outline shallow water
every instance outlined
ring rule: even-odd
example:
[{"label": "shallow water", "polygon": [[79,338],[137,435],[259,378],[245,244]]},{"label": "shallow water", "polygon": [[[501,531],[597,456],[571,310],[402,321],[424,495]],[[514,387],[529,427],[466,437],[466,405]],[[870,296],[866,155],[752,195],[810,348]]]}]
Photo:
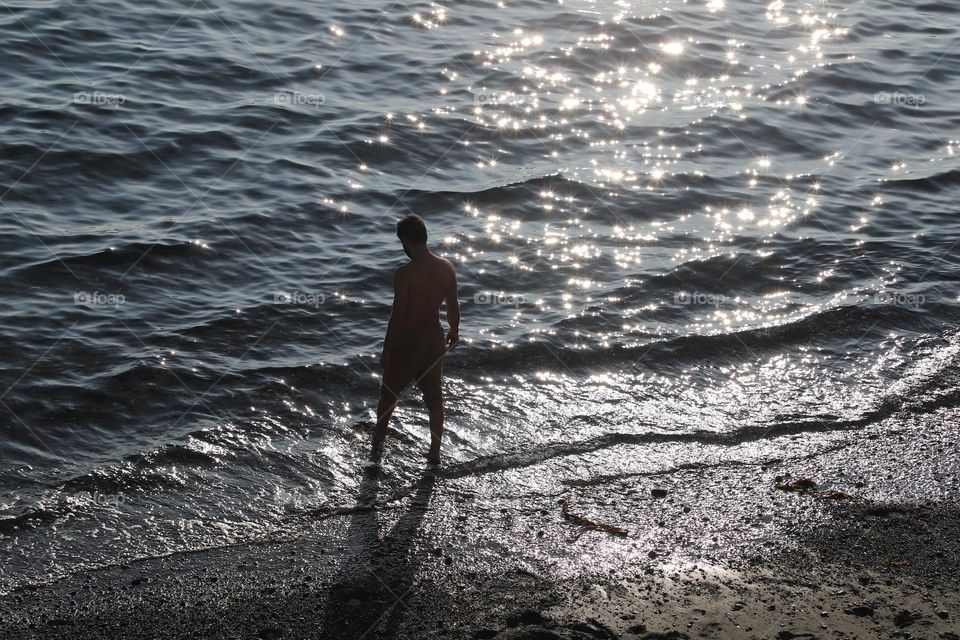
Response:
[{"label": "shallow water", "polygon": [[[448,475],[462,479],[490,469],[554,465],[577,477],[579,454],[632,444],[635,468],[655,468],[704,455],[713,445],[756,441],[761,449],[783,432],[814,440],[879,421],[894,412],[928,413],[957,402],[956,185],[960,23],[949,3],[871,2],[524,2],[275,4],[232,1],[218,5],[160,0],[147,9],[118,2],[21,3],[0,16],[0,35],[8,58],[2,81],[2,333],[0,477],[0,589],[133,558],[246,541],[293,530],[314,515],[354,504],[377,387],[377,354],[389,311],[391,271],[404,260],[391,225],[408,210],[425,216],[435,248],[456,263],[461,287],[464,342],[447,359]],[[422,467],[415,454],[427,437],[426,416],[412,393],[399,412],[384,483],[407,487]],[[635,454],[645,442],[673,442],[670,456]],[[537,490],[534,474],[513,487],[520,493]]]}]

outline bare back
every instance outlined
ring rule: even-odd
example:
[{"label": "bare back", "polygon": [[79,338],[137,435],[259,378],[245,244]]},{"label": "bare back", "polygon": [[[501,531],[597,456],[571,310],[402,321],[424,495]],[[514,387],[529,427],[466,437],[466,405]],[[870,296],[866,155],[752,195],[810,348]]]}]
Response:
[{"label": "bare back", "polygon": [[412,328],[430,326],[438,324],[440,307],[451,295],[456,298],[456,283],[453,265],[447,260],[428,252],[414,258],[397,270],[398,284],[404,289],[406,301],[401,318],[401,328]]}]

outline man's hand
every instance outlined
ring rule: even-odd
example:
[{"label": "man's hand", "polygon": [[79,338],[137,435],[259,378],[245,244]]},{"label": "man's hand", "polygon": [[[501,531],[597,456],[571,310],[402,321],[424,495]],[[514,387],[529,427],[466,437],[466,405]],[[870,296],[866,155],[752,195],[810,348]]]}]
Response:
[{"label": "man's hand", "polygon": [[458,330],[450,330],[447,335],[446,342],[448,350],[452,350],[459,342],[459,334]]}]

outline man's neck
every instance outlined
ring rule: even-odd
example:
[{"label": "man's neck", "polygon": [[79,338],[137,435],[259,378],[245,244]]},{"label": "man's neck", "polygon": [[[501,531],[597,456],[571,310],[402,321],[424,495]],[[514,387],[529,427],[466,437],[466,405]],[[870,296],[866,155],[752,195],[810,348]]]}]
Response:
[{"label": "man's neck", "polygon": [[421,256],[429,253],[429,248],[425,245],[419,247],[411,247],[409,251],[410,251],[409,256],[411,260]]}]

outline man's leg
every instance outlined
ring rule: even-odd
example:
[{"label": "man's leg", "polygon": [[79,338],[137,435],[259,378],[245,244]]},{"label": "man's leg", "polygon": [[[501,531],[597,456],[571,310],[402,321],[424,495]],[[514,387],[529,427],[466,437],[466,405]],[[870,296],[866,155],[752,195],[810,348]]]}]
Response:
[{"label": "man's leg", "polygon": [[388,389],[386,385],[381,385],[379,402],[378,403],[376,424],[373,437],[373,443],[378,444],[385,440],[388,424],[396,405],[398,399],[396,395]]},{"label": "man's leg", "polygon": [[377,411],[377,418],[373,438],[373,444],[378,444],[385,440],[388,425],[400,396],[403,390],[409,382],[411,375],[401,370],[402,364],[394,364],[384,370],[383,374]]},{"label": "man's leg", "polygon": [[445,354],[445,337],[442,329],[438,325],[433,333],[433,342],[428,353],[427,370],[417,379],[417,385],[423,393],[424,402],[429,412],[429,419],[431,434],[431,445],[426,457],[433,462],[439,462],[441,443],[444,427],[444,412],[442,388],[442,361]]},{"label": "man's leg", "polygon": [[429,411],[429,422],[431,434],[431,445],[426,457],[433,462],[439,462],[440,458],[440,450],[444,424],[444,416],[443,399],[442,394],[438,394],[428,398],[425,394],[424,399]]}]

